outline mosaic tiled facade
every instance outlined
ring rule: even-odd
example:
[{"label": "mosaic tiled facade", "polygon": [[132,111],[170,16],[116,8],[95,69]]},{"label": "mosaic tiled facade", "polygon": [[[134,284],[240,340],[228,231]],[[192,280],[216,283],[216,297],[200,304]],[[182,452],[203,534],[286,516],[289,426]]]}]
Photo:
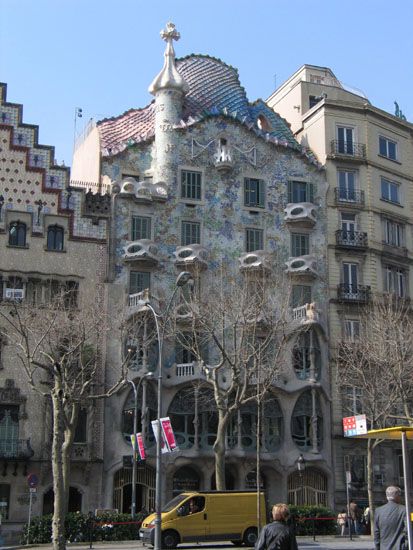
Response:
[{"label": "mosaic tiled facade", "polygon": [[[287,123],[261,101],[250,103],[239,81],[237,71],[220,60],[206,56],[192,55],[175,61],[173,49],[168,43],[164,67],[149,88],[156,100],[142,109],[133,109],[120,116],[97,122],[75,153],[73,171],[82,180],[91,172],[90,158],[98,158],[96,146],[101,156],[101,177],[112,184],[114,208],[110,262],[109,308],[124,303],[125,315],[133,314],[136,293],[148,285],[156,303],[165,304],[172,293],[177,274],[193,262],[201,266],[201,283],[215,276],[221,266],[262,265],[268,255],[287,262],[293,285],[306,287],[320,314],[314,330],[319,347],[320,373],[318,380],[309,380],[308,374],[297,374],[292,366],[283,393],[274,388],[276,398],[274,412],[281,437],[277,449],[262,452],[262,471],[270,501],[283,500],[300,501],[296,461],[302,451],[308,464],[305,481],[308,500],[328,504],[332,501],[329,401],[329,377],[325,327],[325,277],[326,185],[324,172],[310,151],[296,142]],[[190,443],[194,410],[186,410],[181,400],[192,383],[204,376],[197,363],[183,364],[172,344],[167,343],[164,356],[164,414],[169,414],[183,444],[178,454],[165,458],[166,480],[164,500],[184,488],[210,489],[213,485],[214,462],[211,444],[203,430],[200,410],[195,429],[204,446]],[[131,453],[124,422],[132,403],[132,394],[128,391],[106,403],[105,442],[105,506],[128,510],[130,502],[130,470],[123,467],[123,458]],[[256,458],[253,441],[248,445],[227,451],[228,487],[249,488]],[[147,465],[140,469],[137,507],[154,505],[154,448],[149,445]],[[318,422],[322,445],[312,444],[301,446],[291,433],[298,417]],[[155,384],[142,378],[139,401],[142,417],[156,410]],[[246,180],[262,181],[266,192],[262,204],[250,206],[245,201]],[[108,347],[108,366],[121,362],[124,343],[112,340]],[[192,198],[182,197],[182,182],[185,177],[194,177],[200,186]],[[246,244],[246,230],[257,230],[262,237],[261,250]],[[197,228],[198,234],[187,239],[181,234],[186,225]],[[293,235],[303,236],[304,248],[300,252],[295,249]],[[155,368],[154,359],[149,357],[149,369]],[[179,423],[189,422],[184,430]]]},{"label": "mosaic tiled facade", "polygon": [[[77,289],[77,299],[80,304],[86,296],[96,292],[103,305],[105,298],[104,278],[106,266],[107,210],[108,196],[92,184],[71,183],[69,169],[55,164],[53,147],[38,144],[38,127],[22,121],[23,107],[6,101],[6,85],[0,84],[0,300],[2,307],[15,298],[27,301],[34,306],[41,305],[51,284],[70,284]],[[36,473],[39,479],[38,491],[34,499],[33,514],[50,511],[52,482],[50,458],[51,424],[49,407],[43,398],[30,388],[10,341],[0,339],[0,501],[5,541],[28,520],[28,496],[27,473]],[[98,506],[101,498],[101,480],[103,408],[100,403],[88,417],[90,432],[87,442],[74,445],[71,488],[72,496],[71,506],[76,510],[80,500],[87,509]]]}]

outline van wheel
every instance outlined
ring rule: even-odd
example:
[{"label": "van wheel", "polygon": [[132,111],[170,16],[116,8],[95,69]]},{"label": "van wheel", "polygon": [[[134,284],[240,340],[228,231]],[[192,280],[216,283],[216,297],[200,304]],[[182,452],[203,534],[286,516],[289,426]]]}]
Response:
[{"label": "van wheel", "polygon": [[242,545],[242,541],[241,539],[239,540],[231,540],[231,543],[235,546],[240,546]]},{"label": "van wheel", "polygon": [[246,546],[251,547],[255,546],[258,537],[257,536],[257,530],[255,527],[251,527],[246,530],[244,534],[243,541],[244,542]]},{"label": "van wheel", "polygon": [[179,542],[179,538],[176,532],[172,530],[169,530],[162,533],[162,548],[167,549],[175,549],[177,546]]}]

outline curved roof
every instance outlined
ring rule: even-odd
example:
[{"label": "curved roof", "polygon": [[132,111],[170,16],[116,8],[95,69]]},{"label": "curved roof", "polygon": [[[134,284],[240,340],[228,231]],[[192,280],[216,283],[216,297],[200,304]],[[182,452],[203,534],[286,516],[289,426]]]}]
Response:
[{"label": "curved roof", "polygon": [[[220,116],[229,117],[245,125],[252,131],[266,139],[280,145],[293,148],[306,155],[309,160],[316,162],[312,153],[301,147],[295,139],[286,121],[271,109],[261,100],[250,104],[245,91],[240,82],[237,70],[218,59],[209,56],[193,54],[176,60],[176,68],[185,81],[189,86],[189,90],[184,99],[182,120],[179,126],[184,128],[212,116]],[[101,140],[101,148],[103,156],[115,154],[123,150],[128,146],[151,138],[154,134],[154,101],[142,109],[132,109],[117,117],[101,120],[97,124]],[[266,122],[266,128],[259,128],[256,121],[260,116],[264,117]]]}]

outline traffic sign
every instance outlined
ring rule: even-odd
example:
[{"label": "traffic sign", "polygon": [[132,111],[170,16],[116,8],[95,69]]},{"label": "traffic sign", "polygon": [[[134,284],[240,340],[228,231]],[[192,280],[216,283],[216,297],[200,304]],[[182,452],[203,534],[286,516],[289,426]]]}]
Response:
[{"label": "traffic sign", "polygon": [[37,475],[33,473],[32,473],[28,475],[27,480],[28,484],[30,488],[34,488],[37,487],[39,481]]},{"label": "traffic sign", "polygon": [[30,493],[35,493],[37,492],[37,488],[33,487],[30,487],[29,490]]}]

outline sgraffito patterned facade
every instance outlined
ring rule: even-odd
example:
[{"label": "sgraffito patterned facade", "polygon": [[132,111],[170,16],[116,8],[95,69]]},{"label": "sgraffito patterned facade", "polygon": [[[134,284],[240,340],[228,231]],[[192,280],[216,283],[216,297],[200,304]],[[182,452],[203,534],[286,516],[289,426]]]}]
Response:
[{"label": "sgraffito patterned facade", "polygon": [[[105,289],[103,285],[107,259],[106,241],[107,221],[102,202],[110,205],[109,196],[85,190],[93,185],[84,183],[85,189],[71,187],[69,169],[55,164],[53,147],[38,144],[38,127],[22,122],[22,105],[7,102],[6,85],[0,84],[0,300],[3,306],[17,299],[39,307],[47,300],[52,289],[66,285],[76,293],[77,303],[81,303],[84,296],[95,292],[105,308]],[[26,376],[7,337],[0,339],[0,503],[5,541],[27,521],[29,501],[27,475],[34,472],[39,478],[39,486],[33,500],[34,515],[50,512],[52,504],[51,447],[51,424],[50,403],[28,386]],[[74,444],[70,506],[73,510],[95,508],[101,500],[101,486],[103,451],[103,405],[99,404],[82,416],[87,437],[82,437]],[[102,381],[105,347],[102,345],[100,376]],[[95,203],[99,205],[101,212],[97,213],[94,207]]]}]

